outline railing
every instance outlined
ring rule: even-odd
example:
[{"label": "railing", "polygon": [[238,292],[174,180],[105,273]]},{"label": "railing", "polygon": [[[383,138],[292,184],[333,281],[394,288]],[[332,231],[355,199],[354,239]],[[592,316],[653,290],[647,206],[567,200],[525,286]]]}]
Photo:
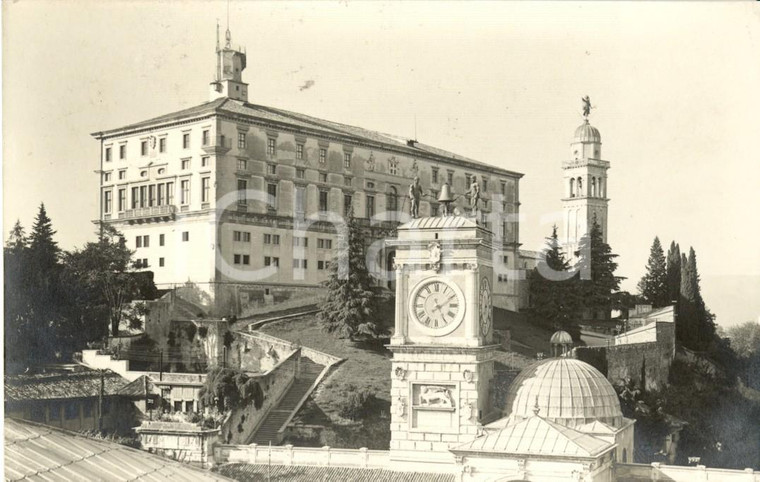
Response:
[{"label": "railing", "polygon": [[237,463],[260,464],[323,466],[370,468],[387,468],[390,462],[389,451],[363,449],[337,449],[327,446],[319,448],[301,447],[295,447],[291,445],[279,446],[260,446],[256,444],[246,445],[227,445],[217,444],[214,449],[214,463]]},{"label": "railing", "polygon": [[700,465],[695,467],[666,465],[654,462],[650,465],[640,464],[622,464],[618,463],[615,467],[615,480],[676,480],[729,482],[760,482],[760,472],[756,473],[752,468],[737,470],[710,468]]},{"label": "railing", "polygon": [[123,212],[124,213],[119,213],[119,219],[135,219],[157,217],[172,217],[176,212],[176,207],[173,205],[166,205],[162,206],[156,206],[141,208],[130,209]]}]

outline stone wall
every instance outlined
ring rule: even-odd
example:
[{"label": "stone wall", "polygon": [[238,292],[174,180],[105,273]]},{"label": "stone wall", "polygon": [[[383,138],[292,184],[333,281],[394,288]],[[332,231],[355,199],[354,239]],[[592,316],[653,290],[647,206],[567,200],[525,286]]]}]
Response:
[{"label": "stone wall", "polygon": [[219,434],[219,429],[204,429],[195,424],[187,423],[152,421],[147,421],[135,429],[139,434],[142,448],[151,452],[186,463],[198,463],[205,464],[213,453],[213,447],[218,442]]},{"label": "stone wall", "polygon": [[656,322],[654,329],[656,333],[656,341],[652,342],[623,344],[606,347],[576,347],[573,351],[573,356],[594,366],[604,374],[611,383],[616,384],[629,378],[638,385],[644,384],[646,389],[659,389],[668,383],[670,368],[675,355],[675,324],[668,322]]}]

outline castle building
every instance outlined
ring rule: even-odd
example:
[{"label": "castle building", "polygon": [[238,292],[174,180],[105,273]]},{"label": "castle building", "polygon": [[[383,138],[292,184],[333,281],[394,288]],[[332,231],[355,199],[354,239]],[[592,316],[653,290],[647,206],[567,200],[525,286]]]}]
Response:
[{"label": "castle building", "polygon": [[[392,286],[394,251],[382,242],[402,222],[409,220],[409,184],[418,176],[422,189],[419,216],[436,215],[440,190],[447,183],[458,197],[458,209],[463,212],[470,203],[464,194],[475,179],[480,185],[479,215],[495,233],[495,258],[502,273],[519,268],[519,227],[515,217],[519,212],[519,174],[411,140],[249,102],[250,89],[241,76],[248,59],[242,49],[232,47],[229,30],[223,47],[217,44],[217,71],[210,86],[209,102],[144,121],[91,134],[101,143],[100,176],[100,219],[120,229],[143,269],[153,271],[157,287],[166,289],[191,284],[222,313],[240,313],[250,306],[275,303],[316,289],[326,277],[336,244],[336,233],[348,212],[353,212],[367,230],[375,260],[369,265],[380,285]],[[492,281],[496,305],[516,311],[519,306],[519,286],[515,276],[502,275]]]},{"label": "castle building", "polygon": [[589,233],[595,219],[601,228],[604,241],[607,242],[608,199],[607,194],[607,171],[611,164],[601,158],[601,136],[598,129],[590,125],[587,116],[583,124],[577,128],[570,146],[572,159],[562,162],[564,177],[564,196],[562,200],[564,223],[564,228],[560,236],[567,253],[572,256],[575,252],[582,237]]}]

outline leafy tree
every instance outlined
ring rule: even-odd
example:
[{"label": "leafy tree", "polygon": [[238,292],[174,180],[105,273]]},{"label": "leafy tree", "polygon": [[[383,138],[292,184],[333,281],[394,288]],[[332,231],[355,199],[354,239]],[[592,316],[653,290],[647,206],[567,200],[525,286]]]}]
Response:
[{"label": "leafy tree", "polygon": [[647,271],[638,284],[638,288],[643,297],[656,308],[660,308],[669,304],[669,297],[667,279],[667,274],[666,259],[659,238],[655,237],[651,248],[647,266]]},{"label": "leafy tree", "polygon": [[[120,325],[124,324],[133,327],[139,327],[141,316],[144,312],[144,306],[132,301],[156,298],[156,289],[152,279],[152,273],[134,271],[133,251],[127,248],[123,235],[110,225],[104,223],[100,226],[97,242],[89,242],[83,248],[66,254],[64,259],[65,269],[64,276],[69,287],[69,294],[75,301],[75,312],[71,315],[83,321],[88,339],[96,339],[109,333],[113,336],[118,335]],[[87,323],[93,319],[95,323]]]},{"label": "leafy tree", "polygon": [[672,241],[667,255],[666,266],[666,272],[668,288],[668,302],[670,303],[678,300],[680,295],[681,273],[681,257],[680,248],[678,244]]},{"label": "leafy tree", "polygon": [[253,378],[249,378],[245,372],[230,368],[215,367],[209,370],[204,386],[200,390],[199,395],[205,406],[215,407],[219,412],[223,412],[245,406],[252,403],[255,409],[260,409],[265,399],[265,395],[259,383]]},{"label": "leafy tree", "polygon": [[590,232],[580,240],[579,247],[575,254],[579,257],[577,268],[579,269],[581,278],[579,287],[583,308],[592,314],[598,314],[605,318],[613,306],[614,297],[613,293],[619,291],[619,285],[624,278],[616,276],[614,273],[618,266],[614,259],[618,256],[612,253],[610,246],[604,241],[602,231],[595,217]]},{"label": "leafy tree", "polygon": [[726,330],[726,334],[730,340],[731,346],[739,357],[744,358],[749,358],[755,353],[760,352],[760,323],[752,321],[747,322],[737,325],[731,327]]},{"label": "leafy tree", "polygon": [[4,313],[5,353],[5,367],[6,371],[14,372],[24,368],[30,355],[29,351],[34,345],[31,340],[33,326],[31,322],[32,307],[31,303],[33,298],[30,296],[27,264],[28,256],[28,239],[22,225],[17,220],[4,247]]},{"label": "leafy tree", "polygon": [[544,250],[544,255],[538,267],[531,272],[529,285],[531,305],[530,314],[535,322],[557,329],[562,329],[569,332],[575,340],[580,338],[580,331],[577,325],[580,312],[580,301],[578,297],[578,276],[570,271],[570,263],[565,257],[558,240],[557,227],[554,226],[550,237],[546,238],[547,245]]},{"label": "leafy tree", "polygon": [[318,319],[323,328],[328,332],[337,334],[340,338],[357,339],[377,338],[383,333],[378,320],[378,305],[372,291],[372,281],[365,262],[364,237],[352,213],[349,214],[346,233],[338,233],[336,256],[330,266],[328,278],[323,284],[327,289],[326,297],[321,304]]}]

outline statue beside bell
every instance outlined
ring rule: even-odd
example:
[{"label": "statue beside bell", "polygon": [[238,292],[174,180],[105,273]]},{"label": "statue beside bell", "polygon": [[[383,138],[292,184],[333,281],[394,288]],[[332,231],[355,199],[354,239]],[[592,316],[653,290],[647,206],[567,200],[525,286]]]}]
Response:
[{"label": "statue beside bell", "polygon": [[477,216],[477,211],[479,206],[480,194],[480,189],[479,184],[476,177],[474,175],[468,192],[470,199],[471,216]]},{"label": "statue beside bell", "polygon": [[419,218],[419,206],[420,200],[422,196],[422,188],[419,183],[419,178],[415,175],[413,182],[409,187],[410,209],[410,215],[414,218]]}]

